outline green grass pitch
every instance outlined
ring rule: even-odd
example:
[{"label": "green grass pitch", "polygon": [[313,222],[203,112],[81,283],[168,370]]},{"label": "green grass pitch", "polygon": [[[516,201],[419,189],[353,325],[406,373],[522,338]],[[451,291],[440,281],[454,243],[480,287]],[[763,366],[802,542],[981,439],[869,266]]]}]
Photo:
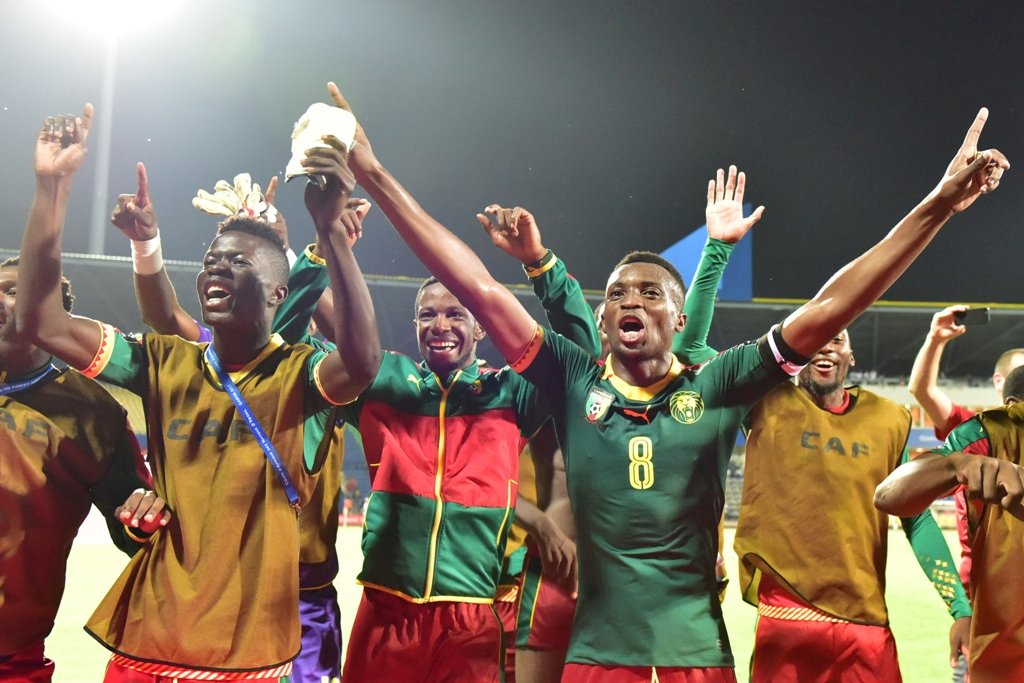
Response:
[{"label": "green grass pitch", "polygon": [[[948,663],[948,631],[951,621],[944,606],[918,566],[902,531],[890,531],[887,582],[887,598],[905,683],[935,683],[952,679]],[[68,569],[66,591],[53,633],[47,640],[46,652],[56,663],[55,681],[59,683],[93,683],[101,681],[108,653],[82,630],[82,625],[125,563],[125,558],[110,544],[77,543],[72,552]],[[336,581],[346,633],[357,606],[361,590],[353,582],[361,560],[359,546],[360,528],[339,528],[340,575]],[[740,599],[733,584],[727,594],[724,609],[737,666],[737,678],[746,681],[752,641],[755,610]],[[726,530],[726,560],[729,572],[735,576],[736,558],[731,550],[732,530]],[[954,531],[947,531],[946,536],[956,558],[959,554]]]}]

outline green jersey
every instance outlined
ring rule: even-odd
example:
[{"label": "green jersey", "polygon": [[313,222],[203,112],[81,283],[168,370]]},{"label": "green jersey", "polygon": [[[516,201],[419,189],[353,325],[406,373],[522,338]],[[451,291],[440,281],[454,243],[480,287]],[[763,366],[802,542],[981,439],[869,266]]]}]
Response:
[{"label": "green jersey", "polygon": [[772,350],[768,337],[727,350],[695,369],[676,362],[666,377],[650,387],[631,387],[564,337],[541,330],[535,343],[515,368],[549,397],[567,468],[567,483],[578,530],[579,598],[567,662],[628,666],[718,667],[734,665],[717,593],[715,569],[727,466],[739,424],[754,402],[787,376],[784,359]]}]

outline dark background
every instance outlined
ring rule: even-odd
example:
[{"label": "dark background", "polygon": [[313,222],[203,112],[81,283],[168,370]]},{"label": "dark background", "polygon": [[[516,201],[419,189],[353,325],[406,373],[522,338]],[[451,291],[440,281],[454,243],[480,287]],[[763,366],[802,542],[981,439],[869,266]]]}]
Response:
[{"label": "dark background", "polygon": [[[982,141],[1024,164],[1021,137],[1024,9],[1017,3],[801,3],[390,1],[166,2],[177,7],[156,25],[138,25],[133,10],[105,21],[120,28],[113,112],[98,110],[97,117],[113,116],[111,194],[134,189],[134,162],[147,162],[168,258],[199,260],[215,224],[189,205],[195,190],[247,169],[263,182],[287,163],[291,125],[310,102],[326,98],[324,83],[335,79],[351,101],[381,158],[433,214],[477,248],[501,280],[521,282],[518,266],[493,249],[472,216],[490,201],[524,205],[537,214],[548,245],[563,255],[585,287],[600,289],[612,265],[630,248],[663,249],[702,222],[706,182],[717,167],[734,162],[749,173],[748,201],[768,207],[754,234],[754,297],[808,298],[836,269],[878,239],[935,185],[981,105],[992,110]],[[100,107],[104,38],[50,2],[5,3],[0,38],[2,74],[0,186],[5,218],[0,247],[17,248],[33,188],[31,154],[38,123],[47,114],[79,111],[87,99]],[[1015,168],[997,191],[950,224],[887,299],[1024,303],[1015,279],[1024,182]],[[356,253],[366,273],[421,276],[425,272],[376,212]],[[67,252],[86,250],[95,157],[77,179],[64,245]],[[278,195],[297,244],[312,235],[295,182]],[[127,255],[123,238],[110,226],[106,252]]]}]

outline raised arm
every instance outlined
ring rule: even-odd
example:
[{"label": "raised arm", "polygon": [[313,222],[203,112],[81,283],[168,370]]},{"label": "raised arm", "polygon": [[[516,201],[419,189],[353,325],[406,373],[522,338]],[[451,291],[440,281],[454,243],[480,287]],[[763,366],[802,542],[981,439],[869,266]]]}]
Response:
[{"label": "raised arm", "polygon": [[147,170],[140,161],[137,165],[137,190],[135,194],[120,194],[111,216],[111,221],[131,242],[134,282],[138,307],[143,321],[158,333],[177,335],[189,341],[197,341],[200,336],[199,325],[179,304],[175,291],[163,263],[160,234],[155,210],[149,193]]},{"label": "raised arm", "polygon": [[374,380],[381,361],[381,348],[374,310],[367,286],[351,249],[350,233],[361,228],[343,220],[349,197],[354,186],[354,179],[346,164],[340,141],[334,138],[324,138],[330,147],[319,147],[309,150],[303,164],[308,171],[327,178],[323,190],[313,183],[307,184],[304,201],[317,229],[319,248],[325,259],[334,299],[333,335],[338,347],[325,358],[320,367],[320,380],[327,395],[339,403],[352,401]]},{"label": "raised arm", "polygon": [[[289,295],[276,312],[272,327],[273,331],[279,333],[288,343],[296,343],[308,339],[311,318],[328,340],[334,344],[333,331],[334,311],[333,294],[329,287],[329,277],[325,268],[325,263],[317,244],[311,244],[291,264],[288,285]],[[363,220],[371,208],[371,204],[363,198],[349,198],[341,216],[351,247],[361,234]]]},{"label": "raised arm", "polygon": [[[533,339],[536,332],[537,323],[510,291],[495,280],[475,253],[460,239],[431,217],[376,158],[362,126],[357,126],[355,145],[348,161],[357,179],[424,265],[475,315],[505,359],[511,362],[517,360]],[[334,83],[328,83],[328,90],[336,106],[351,109]]]},{"label": "raised arm", "polygon": [[854,320],[892,285],[924,249],[950,217],[966,209],[982,195],[994,191],[1009,163],[1003,154],[994,149],[978,152],[977,144],[989,111],[982,108],[939,184],[877,244],[836,273],[810,301],[791,314],[783,323],[782,335],[786,343],[797,353],[809,357]]},{"label": "raised arm", "polygon": [[944,309],[933,316],[928,334],[915,359],[908,382],[908,389],[925,411],[938,430],[944,430],[948,422],[954,406],[950,397],[938,387],[937,383],[941,359],[947,343],[966,332],[966,326],[957,324],[953,314],[966,310],[968,306],[956,305]]},{"label": "raised arm", "polygon": [[86,142],[93,114],[93,106],[87,103],[81,117],[65,116],[49,117],[44,121],[37,140],[34,158],[36,190],[22,242],[19,270],[19,299],[33,304],[16,307],[17,330],[30,341],[77,368],[84,368],[92,362],[101,344],[101,328],[94,320],[70,315],[64,310],[61,299],[61,239],[72,179],[86,157]]},{"label": "raised arm", "polygon": [[673,353],[687,364],[699,364],[716,355],[717,351],[707,345],[707,338],[713,316],[719,284],[734,247],[761,218],[764,209],[761,205],[747,218],[742,215],[746,180],[745,174],[737,171],[736,166],[729,166],[727,180],[723,170],[719,168],[715,179],[709,181],[707,198],[706,215],[708,237],[684,303],[684,313],[687,317],[687,323],[682,332],[676,334],[673,343]]},{"label": "raised arm", "polygon": [[600,357],[601,343],[596,321],[577,281],[568,274],[564,263],[550,250],[544,247],[539,228],[533,215],[523,207],[505,208],[493,203],[485,209],[486,214],[478,214],[478,219],[496,246],[522,264],[544,309],[552,330],[568,338],[594,358]]}]

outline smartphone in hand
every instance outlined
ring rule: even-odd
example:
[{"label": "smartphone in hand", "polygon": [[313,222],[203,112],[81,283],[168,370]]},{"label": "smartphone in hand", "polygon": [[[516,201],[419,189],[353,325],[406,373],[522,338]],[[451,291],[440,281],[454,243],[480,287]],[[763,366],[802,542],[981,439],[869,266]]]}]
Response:
[{"label": "smartphone in hand", "polygon": [[972,325],[989,324],[991,318],[989,306],[988,307],[972,308],[954,313],[954,319],[957,324],[969,326]]}]

